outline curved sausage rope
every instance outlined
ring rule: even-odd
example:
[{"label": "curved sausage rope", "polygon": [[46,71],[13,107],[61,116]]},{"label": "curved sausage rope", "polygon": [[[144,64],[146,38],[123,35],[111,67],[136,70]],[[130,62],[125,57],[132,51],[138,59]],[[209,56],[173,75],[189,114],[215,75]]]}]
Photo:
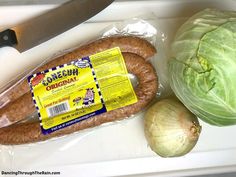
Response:
[{"label": "curved sausage rope", "polygon": [[[87,56],[112,48],[116,47],[120,47],[121,51],[123,52],[127,52],[134,53],[141,56],[146,59],[147,59],[153,56],[156,52],[156,50],[154,46],[144,39],[132,36],[113,36],[115,37],[111,37],[103,38],[83,46],[65,55],[53,60],[42,66],[38,68],[34,72],[34,73],[46,70],[47,69],[52,68],[56,66],[66,64],[64,63],[69,63],[77,58],[81,58]],[[0,102],[3,102],[5,107],[8,103],[9,103],[15,100],[29,91],[29,86],[27,80],[25,80],[20,83],[14,87],[7,90],[1,95],[0,96]],[[0,114],[0,120],[1,118],[1,112]],[[7,99],[7,104],[6,102]]]},{"label": "curved sausage rope", "polygon": [[[42,135],[40,126],[38,122],[24,123],[18,124],[14,124],[10,126],[6,127],[0,129],[0,144],[10,145],[17,144],[33,143],[34,142],[43,141],[55,137],[57,137],[72,133],[80,130],[97,126],[107,122],[117,121],[128,117],[132,115],[137,113],[147,106],[150,102],[155,96],[157,92],[158,88],[158,84],[156,72],[150,63],[145,61],[145,59],[138,55],[130,53],[123,53],[124,58],[128,72],[133,74],[137,77],[139,82],[135,90],[138,100],[138,102],[134,104],[104,113],[90,118],[60,130],[54,132],[48,135]],[[27,104],[24,106],[29,107],[29,112],[34,112],[35,108],[32,109],[33,105],[32,100],[30,105]]]}]

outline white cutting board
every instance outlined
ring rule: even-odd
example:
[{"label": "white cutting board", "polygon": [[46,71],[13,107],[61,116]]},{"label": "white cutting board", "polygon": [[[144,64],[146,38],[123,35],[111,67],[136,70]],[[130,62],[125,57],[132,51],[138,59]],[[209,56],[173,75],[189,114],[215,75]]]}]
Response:
[{"label": "white cutting board", "polygon": [[[93,176],[107,176],[128,175],[152,173],[162,176],[167,175],[167,176],[188,175],[195,173],[208,173],[229,171],[236,170],[236,143],[232,138],[236,133],[236,126],[227,127],[221,128],[208,125],[202,122],[202,131],[201,136],[197,145],[192,152],[181,158],[164,159],[157,156],[151,151],[146,142],[143,131],[142,115],[137,117],[107,126],[100,127],[91,131],[86,131],[44,143],[18,146],[0,146],[0,170],[7,169],[12,170],[38,170],[61,171],[62,176]],[[152,13],[158,17],[159,28],[164,32],[167,37],[165,41],[166,48],[164,52],[168,53],[168,46],[177,28],[184,22],[185,18],[202,9],[209,7],[217,7],[221,9],[232,9],[236,10],[236,2],[232,0],[224,1],[209,0],[201,1],[194,0],[168,1],[154,0],[152,1],[124,1],[115,3],[85,24],[78,26],[63,34],[43,44],[21,54],[17,54],[17,52],[9,52],[9,49],[0,49],[0,84],[6,83],[8,77],[11,78],[17,73],[31,67],[45,58],[65,49],[72,47],[90,40],[97,36],[102,29],[113,22],[133,17],[142,17],[147,18]],[[12,26],[11,25],[47,10],[56,6],[54,5],[38,6],[0,7],[0,17],[5,16],[0,21],[0,27]],[[11,65],[14,60],[16,67],[9,72],[7,65]]]}]

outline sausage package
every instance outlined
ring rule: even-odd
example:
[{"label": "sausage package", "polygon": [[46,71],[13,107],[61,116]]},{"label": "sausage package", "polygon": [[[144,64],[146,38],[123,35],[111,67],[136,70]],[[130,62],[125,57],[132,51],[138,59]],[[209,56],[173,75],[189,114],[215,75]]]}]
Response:
[{"label": "sausage package", "polygon": [[161,86],[157,76],[158,74],[154,66],[156,58],[157,48],[162,38],[157,29],[147,21],[138,19],[134,19],[107,27],[102,34],[92,41],[85,44],[61,53],[56,57],[46,61],[29,73],[25,75],[20,81],[16,81],[13,85],[1,93],[0,100],[1,104],[0,115],[0,144],[9,145],[15,145],[33,143],[48,140],[52,138],[70,134],[84,129],[93,128],[106,123],[114,122],[131,117],[143,111],[158,96],[160,96]]}]

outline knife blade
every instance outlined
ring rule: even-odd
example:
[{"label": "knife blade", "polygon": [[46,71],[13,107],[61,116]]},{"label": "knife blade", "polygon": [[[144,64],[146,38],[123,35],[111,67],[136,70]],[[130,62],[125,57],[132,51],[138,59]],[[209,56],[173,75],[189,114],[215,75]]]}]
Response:
[{"label": "knife blade", "polygon": [[23,52],[40,44],[47,41],[52,38],[80,24],[86,21],[104,9],[111,4],[115,0],[72,0],[50,11],[39,16],[33,18],[29,20],[10,29],[5,30],[2,32],[0,32],[0,46],[11,46],[16,48],[19,52]]}]

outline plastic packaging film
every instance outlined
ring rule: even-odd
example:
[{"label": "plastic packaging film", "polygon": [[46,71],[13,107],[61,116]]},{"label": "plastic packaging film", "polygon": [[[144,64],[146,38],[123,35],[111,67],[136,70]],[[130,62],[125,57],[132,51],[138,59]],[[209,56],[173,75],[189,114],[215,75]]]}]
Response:
[{"label": "plastic packaging film", "polygon": [[[161,80],[158,76],[158,68],[156,64],[158,57],[158,52],[159,48],[163,48],[163,44],[165,37],[156,26],[152,20],[146,21],[139,19],[132,19],[119,23],[113,24],[102,31],[100,36],[92,41],[87,41],[77,49],[70,49],[55,55],[57,58],[56,60],[48,59],[36,69],[26,75],[19,81],[14,84],[1,95],[1,100],[10,100],[10,103],[3,102],[1,110],[1,121],[0,138],[1,144],[6,144],[1,146],[1,153],[4,153],[2,161],[5,161],[6,168],[13,168],[14,164],[14,152],[14,147],[7,144],[25,144],[19,147],[28,148],[32,147],[37,148],[52,143],[58,143],[65,146],[72,146],[73,142],[77,142],[87,134],[95,132],[99,125],[106,126],[115,123],[125,121],[119,121],[125,118],[132,118],[138,115],[156,98],[161,96],[162,88]],[[69,63],[82,57],[89,56],[95,53],[103,51],[113,47],[119,47],[122,53],[131,81],[138,99],[137,103],[102,114],[92,117],[63,129],[54,132],[48,135],[42,135],[35,106],[32,102],[32,96],[29,90],[30,88],[26,78],[30,75],[34,73],[40,72],[53,67]],[[64,136],[63,135],[73,133],[79,136]],[[9,113],[10,118],[6,116],[5,112]],[[24,103],[30,103],[26,107]],[[37,143],[32,142],[44,141]],[[57,138],[62,135],[63,137]]]}]

